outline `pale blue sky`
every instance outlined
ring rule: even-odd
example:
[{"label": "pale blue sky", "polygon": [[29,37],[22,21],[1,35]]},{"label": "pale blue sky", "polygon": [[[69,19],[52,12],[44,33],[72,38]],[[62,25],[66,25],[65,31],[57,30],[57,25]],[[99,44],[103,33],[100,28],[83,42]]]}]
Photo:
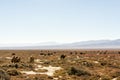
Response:
[{"label": "pale blue sky", "polygon": [[0,0],[0,43],[28,43],[47,42],[51,41],[62,42],[71,42],[91,40],[106,39],[119,39],[120,37],[120,0]]}]

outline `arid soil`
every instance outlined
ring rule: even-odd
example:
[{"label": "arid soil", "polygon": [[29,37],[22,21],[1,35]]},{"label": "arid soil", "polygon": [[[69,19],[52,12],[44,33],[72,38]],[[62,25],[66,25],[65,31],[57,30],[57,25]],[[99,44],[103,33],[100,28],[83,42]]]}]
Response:
[{"label": "arid soil", "polygon": [[100,49],[92,50],[80,50],[76,49],[78,50],[0,50],[0,80],[120,80],[120,51],[119,49],[113,50],[108,49],[110,50],[103,49],[105,50]]}]

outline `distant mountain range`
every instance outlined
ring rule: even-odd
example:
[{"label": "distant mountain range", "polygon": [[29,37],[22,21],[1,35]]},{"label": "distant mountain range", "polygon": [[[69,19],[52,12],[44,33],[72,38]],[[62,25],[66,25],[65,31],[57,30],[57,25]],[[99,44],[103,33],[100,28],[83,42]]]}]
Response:
[{"label": "distant mountain range", "polygon": [[50,42],[38,43],[34,43],[20,44],[2,44],[0,45],[0,49],[85,49],[83,48],[87,49],[102,48],[120,48],[120,39],[116,39],[118,40],[95,40],[85,41],[70,43],[62,44],[54,42]]}]

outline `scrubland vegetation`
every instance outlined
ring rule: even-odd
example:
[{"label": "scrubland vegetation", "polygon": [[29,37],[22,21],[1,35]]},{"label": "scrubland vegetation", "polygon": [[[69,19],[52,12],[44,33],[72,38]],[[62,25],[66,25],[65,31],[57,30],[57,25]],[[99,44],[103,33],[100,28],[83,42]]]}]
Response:
[{"label": "scrubland vegetation", "polygon": [[120,80],[120,50],[1,50],[0,53],[0,80]]}]

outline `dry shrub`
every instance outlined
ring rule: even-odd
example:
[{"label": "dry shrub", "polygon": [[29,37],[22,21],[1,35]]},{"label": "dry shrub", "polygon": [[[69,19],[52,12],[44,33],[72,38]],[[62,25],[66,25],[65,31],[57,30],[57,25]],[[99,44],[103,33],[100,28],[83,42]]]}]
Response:
[{"label": "dry shrub", "polygon": [[83,76],[87,75],[88,76],[92,75],[90,73],[84,70],[75,68],[76,67],[72,67],[68,70],[68,74],[71,75]]},{"label": "dry shrub", "polygon": [[34,63],[35,58],[31,56],[30,59],[29,63],[30,61],[30,63]]},{"label": "dry shrub", "polygon": [[9,74],[6,73],[8,72],[3,71],[5,70],[0,69],[0,80],[10,80],[10,78]]},{"label": "dry shrub", "polygon": [[120,77],[120,71],[118,71],[116,72],[112,75],[113,78]]},{"label": "dry shrub", "polygon": [[20,72],[15,69],[11,69],[7,70],[7,73],[12,76],[15,76],[20,75]]}]

